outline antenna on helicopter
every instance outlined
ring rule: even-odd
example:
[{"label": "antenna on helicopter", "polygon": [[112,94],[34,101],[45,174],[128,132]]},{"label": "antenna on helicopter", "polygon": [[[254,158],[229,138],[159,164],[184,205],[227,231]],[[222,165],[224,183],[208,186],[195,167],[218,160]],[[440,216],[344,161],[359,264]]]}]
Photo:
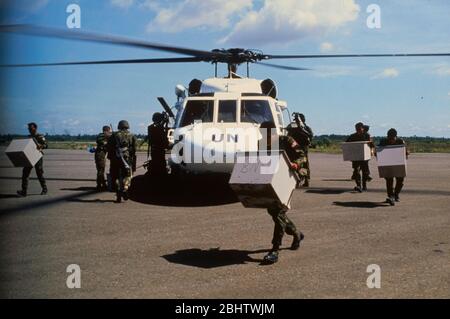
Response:
[{"label": "antenna on helicopter", "polygon": [[241,78],[237,73],[237,64],[231,63],[229,63],[228,66],[228,78]]}]

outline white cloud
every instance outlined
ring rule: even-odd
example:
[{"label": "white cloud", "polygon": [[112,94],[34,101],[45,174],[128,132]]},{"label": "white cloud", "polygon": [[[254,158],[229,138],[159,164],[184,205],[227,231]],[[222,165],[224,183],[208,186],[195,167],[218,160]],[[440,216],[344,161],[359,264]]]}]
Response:
[{"label": "white cloud", "polygon": [[385,69],[380,73],[377,74],[372,77],[372,79],[378,79],[393,78],[398,77],[400,73],[399,72],[397,69],[393,68],[388,68],[386,69]]},{"label": "white cloud", "polygon": [[321,43],[320,47],[320,51],[323,52],[329,52],[334,50],[334,45],[332,43],[328,42],[325,42]]},{"label": "white cloud", "polygon": [[120,8],[128,8],[132,5],[134,4],[134,0],[111,0],[111,4]]},{"label": "white cloud", "polygon": [[450,65],[442,64],[444,65],[440,65],[436,66],[432,72],[434,74],[440,76],[450,76]]},{"label": "white cloud", "polygon": [[221,42],[236,44],[243,44],[247,45],[251,44],[258,45],[269,43],[284,43],[304,38],[309,35],[320,35],[337,29],[343,26],[347,23],[357,19],[360,9],[358,5],[352,0],[329,1],[327,0],[309,0],[305,1],[291,0],[265,0],[263,6],[258,10],[251,10],[246,13],[233,29]]},{"label": "white cloud", "polygon": [[79,126],[82,123],[78,120],[74,119],[69,119],[67,120],[63,120],[62,123],[64,126],[73,127]]},{"label": "white cloud", "polygon": [[221,0],[184,0],[170,6],[171,7],[160,8],[152,1],[146,1],[144,5],[157,12],[156,17],[150,23],[147,28],[148,31],[178,32],[193,28],[202,28],[223,29],[230,26],[232,18],[251,8],[252,4],[252,0],[227,1]]}]

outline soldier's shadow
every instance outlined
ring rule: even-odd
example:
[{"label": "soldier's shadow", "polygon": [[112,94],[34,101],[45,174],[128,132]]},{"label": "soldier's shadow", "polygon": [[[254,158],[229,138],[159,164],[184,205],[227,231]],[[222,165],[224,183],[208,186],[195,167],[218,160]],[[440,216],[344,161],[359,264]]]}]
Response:
[{"label": "soldier's shadow", "polygon": [[350,208],[374,208],[385,207],[389,207],[390,205],[384,202],[375,202],[361,201],[341,202],[337,201],[333,203],[333,205],[338,206]]},{"label": "soldier's shadow", "polygon": [[251,263],[256,263],[263,264],[263,259],[254,258],[250,255],[270,252],[268,249],[264,249],[252,251],[242,250],[221,250],[219,247],[207,250],[197,249],[191,249],[179,250],[172,254],[161,256],[169,262],[189,266],[207,269],[235,265]]},{"label": "soldier's shadow", "polygon": [[16,194],[0,194],[0,199],[5,199],[20,198],[20,196]]},{"label": "soldier's shadow", "polygon": [[74,199],[70,199],[66,200],[69,202],[86,203],[100,204],[109,203],[113,203],[116,201],[114,200],[110,200],[92,199],[88,199],[72,198]]},{"label": "soldier's shadow", "polygon": [[228,185],[229,176],[225,175],[186,176],[180,177],[174,176],[158,177],[143,175],[133,178],[129,191],[130,199],[137,202],[152,205],[176,207],[192,207],[215,206],[234,203],[238,202],[237,197]]}]

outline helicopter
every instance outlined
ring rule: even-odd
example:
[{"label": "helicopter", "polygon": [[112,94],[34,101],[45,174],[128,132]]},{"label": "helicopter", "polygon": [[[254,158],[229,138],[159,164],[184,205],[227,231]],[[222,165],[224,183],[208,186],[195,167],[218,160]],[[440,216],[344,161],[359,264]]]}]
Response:
[{"label": "helicopter", "polygon": [[[214,65],[214,76],[204,80],[193,79],[188,86],[177,85],[175,91],[178,100],[172,108],[162,97],[158,98],[165,111],[166,120],[169,124],[168,137],[172,145],[172,150],[169,162],[172,172],[207,173],[232,173],[237,153],[257,151],[260,138],[259,127],[264,122],[274,122],[277,136],[288,134],[286,128],[292,121],[287,102],[279,99],[276,83],[272,79],[258,80],[250,77],[250,65],[255,64],[290,71],[309,71],[309,68],[282,65],[265,62],[270,60],[307,59],[425,57],[450,56],[450,53],[363,54],[277,55],[266,54],[258,50],[251,50],[239,48],[223,49],[216,49],[209,51],[180,47],[110,35],[30,25],[0,25],[0,32],[5,33],[109,44],[178,54],[182,57],[69,62],[34,64],[7,64],[0,67],[45,67],[87,65],[98,65],[174,63],[192,63],[205,62]],[[222,77],[218,76],[218,64],[227,64],[228,75]],[[246,77],[237,74],[238,66],[246,65]]]}]

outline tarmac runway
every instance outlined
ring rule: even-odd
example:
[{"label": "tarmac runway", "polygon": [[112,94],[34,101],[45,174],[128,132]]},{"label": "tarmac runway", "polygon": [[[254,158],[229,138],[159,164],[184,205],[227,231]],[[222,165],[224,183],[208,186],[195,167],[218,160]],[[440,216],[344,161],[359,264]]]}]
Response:
[{"label": "tarmac runway", "polygon": [[[369,185],[369,192],[360,194],[352,191],[351,164],[343,162],[340,155],[311,154],[312,188],[296,190],[289,215],[306,236],[299,251],[289,251],[291,238],[286,235],[279,263],[269,266],[260,265],[261,260],[271,245],[273,222],[264,209],[245,209],[226,186],[226,180],[211,177],[194,180],[189,178],[167,185],[154,182],[149,186],[140,175],[133,182],[132,200],[120,205],[113,203],[114,193],[95,193],[95,167],[92,154],[85,151],[69,151],[47,150],[45,157],[45,172],[50,192],[49,196],[39,196],[40,188],[35,178],[30,183],[30,197],[18,198],[15,194],[20,185],[21,170],[12,167],[2,149],[0,160],[0,296],[4,298],[410,298],[450,298],[450,154],[411,154],[408,166],[408,176],[400,202],[394,208],[383,203],[386,197],[384,181],[378,178],[375,160],[371,162],[373,180]],[[65,269],[73,263],[81,267],[81,289],[69,289],[66,285],[68,274]],[[381,288],[369,289],[366,282],[369,275],[367,267],[373,264],[379,265],[381,272]],[[138,163],[142,163],[144,154],[140,154]]]}]

